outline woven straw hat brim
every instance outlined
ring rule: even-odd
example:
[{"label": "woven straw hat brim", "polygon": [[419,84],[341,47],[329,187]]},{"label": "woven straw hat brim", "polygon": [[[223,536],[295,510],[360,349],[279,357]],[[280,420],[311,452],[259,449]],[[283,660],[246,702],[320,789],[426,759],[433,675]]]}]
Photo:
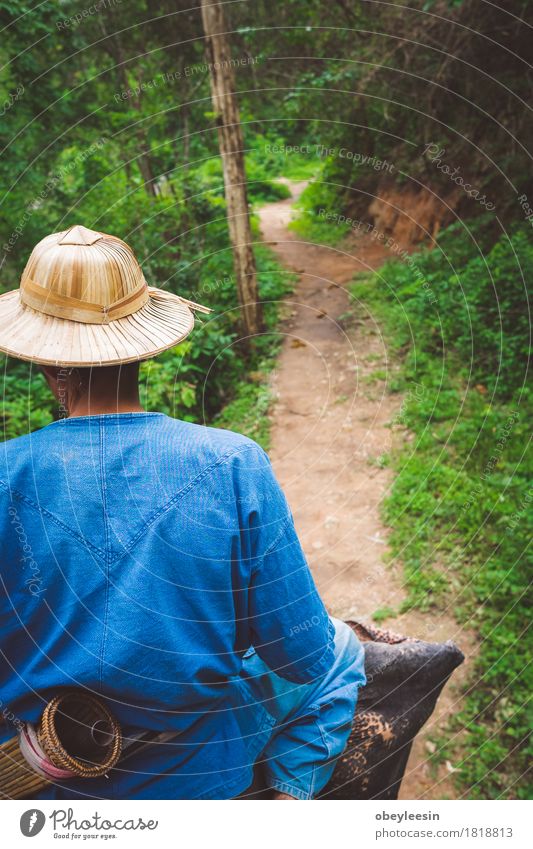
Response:
[{"label": "woven straw hat brim", "polygon": [[58,366],[98,366],[113,365],[148,359],[177,344],[188,336],[194,326],[194,313],[184,301],[174,294],[149,286],[149,301],[140,309],[132,314],[105,324],[89,324],[46,315],[21,303],[19,289],[0,295],[0,350],[14,357],[39,364]]}]

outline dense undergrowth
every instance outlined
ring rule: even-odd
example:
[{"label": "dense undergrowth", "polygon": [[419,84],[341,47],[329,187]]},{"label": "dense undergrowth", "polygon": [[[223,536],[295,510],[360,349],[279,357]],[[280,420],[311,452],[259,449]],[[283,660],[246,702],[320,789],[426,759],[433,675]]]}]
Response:
[{"label": "dense undergrowth", "polygon": [[530,390],[526,389],[528,314],[523,282],[533,275],[533,247],[524,228],[503,236],[491,247],[483,242],[483,222],[476,222],[473,233],[458,224],[444,232],[436,248],[413,255],[421,277],[417,277],[407,262],[390,261],[371,277],[355,282],[352,291],[355,312],[370,309],[381,325],[391,354],[401,365],[388,382],[388,391],[404,393],[400,411],[391,426],[410,435],[389,456],[396,477],[382,512],[391,529],[391,556],[403,563],[408,594],[401,611],[414,607],[435,613],[445,608],[479,636],[479,651],[470,675],[467,693],[449,735],[440,738],[436,758],[454,761],[458,786],[470,798],[527,797],[529,791],[523,780],[530,756],[528,703],[533,683],[524,653],[531,601],[531,558],[528,551],[532,528],[531,454],[527,452],[532,409]]}]

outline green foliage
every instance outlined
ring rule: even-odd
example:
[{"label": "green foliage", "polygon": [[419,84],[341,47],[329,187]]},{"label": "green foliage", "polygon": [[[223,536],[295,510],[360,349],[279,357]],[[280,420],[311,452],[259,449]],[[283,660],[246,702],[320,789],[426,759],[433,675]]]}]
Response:
[{"label": "green foliage", "polygon": [[[267,202],[290,197],[290,191],[286,185],[271,179],[266,166],[255,157],[251,156],[247,158],[246,168],[248,196],[250,201],[255,204],[261,204]],[[222,164],[220,158],[216,157],[208,160],[197,170],[196,175],[198,179],[197,184],[211,199],[216,198],[222,199],[224,195]]]},{"label": "green foliage", "polygon": [[529,232],[522,227],[511,235],[505,234],[490,248],[476,247],[472,238],[484,235],[479,221],[470,234],[467,225],[457,225],[444,232],[435,249],[405,256],[405,262],[389,262],[379,271],[379,285],[384,288],[384,296],[400,307],[403,318],[400,344],[407,344],[416,328],[419,356],[432,355],[447,360],[451,354],[460,362],[461,375],[471,384],[481,382],[492,396],[507,399],[525,383],[528,358],[530,327],[528,296],[526,284],[533,274],[533,241]]},{"label": "green foliage", "polygon": [[[392,349],[401,357],[402,367],[389,390],[405,394],[394,423],[413,436],[392,452],[391,463],[397,475],[384,506],[384,518],[391,527],[392,556],[403,561],[408,595],[401,611],[415,607],[427,611],[451,608],[460,622],[477,630],[480,648],[470,673],[470,686],[452,730],[466,729],[460,745],[443,743],[443,757],[453,757],[458,785],[469,798],[526,797],[528,790],[521,781],[530,753],[527,746],[529,723],[526,707],[533,682],[521,649],[531,606],[529,544],[532,532],[531,455],[525,454],[532,412],[531,394],[523,388],[525,372],[524,323],[520,314],[524,296],[521,272],[531,276],[533,253],[524,230],[502,238],[480,257],[456,229],[444,234],[437,249],[412,255],[424,276],[420,279],[405,262],[394,261],[352,287],[353,298],[381,322]],[[486,353],[470,361],[471,345],[474,351]],[[428,291],[434,292],[438,303],[431,303]],[[421,280],[429,281],[431,289],[424,289]]]},{"label": "green foliage", "polygon": [[[268,415],[271,399],[271,394],[267,384],[261,379],[266,377],[264,372],[256,372],[253,380],[249,376],[246,382],[242,382],[237,386],[235,396],[212,421],[214,426],[242,433],[258,442],[267,451],[269,447],[270,427]],[[268,367],[270,364],[263,364]]]},{"label": "green foliage", "polygon": [[[244,85],[246,106],[256,120],[290,144],[345,148],[353,154],[370,157],[364,164],[336,155],[327,163],[322,179],[336,184],[335,211],[362,218],[374,197],[400,185],[428,200],[435,191],[439,220],[454,221],[452,209],[462,217],[474,217],[485,211],[478,199],[484,195],[496,206],[495,215],[506,224],[521,217],[516,195],[533,196],[533,181],[529,160],[531,129],[528,82],[524,69],[530,50],[530,5],[522,0],[509,0],[504,4],[479,4],[462,0],[433,0],[425,4],[415,0],[394,0],[385,4],[345,3],[320,4],[318,0],[295,1],[276,6],[274,26],[268,3],[240,4],[233,14],[240,24],[239,46],[269,59],[254,66],[253,86]],[[450,170],[439,170],[426,151],[444,150],[441,159]],[[456,169],[465,184],[478,191],[478,195],[458,188],[450,176]],[[393,172],[368,163],[375,158],[392,164]]]},{"label": "green foliage", "polygon": [[385,621],[390,618],[394,618],[397,614],[395,610],[389,606],[385,606],[380,608],[373,613],[372,616],[373,621],[379,624]]},{"label": "green foliage", "polygon": [[289,226],[303,239],[325,245],[338,245],[343,236],[349,233],[351,227],[348,223],[334,219],[328,221],[327,214],[338,208],[338,185],[323,181],[322,176],[327,167],[328,161],[323,165],[320,175],[306,187],[302,193],[296,206],[299,213],[297,217]]},{"label": "green foliage", "polygon": [[262,169],[264,178],[281,177],[292,180],[305,180],[313,178],[320,171],[321,160],[314,145],[305,143],[290,145],[283,136],[270,133],[265,135],[257,134],[253,135],[249,132],[247,136],[246,148],[247,152],[247,173],[249,178],[256,168]]},{"label": "green foliage", "polygon": [[17,361],[0,355],[2,366],[2,435],[4,439],[10,439],[29,432],[44,426],[53,420],[56,404],[45,382],[44,378],[37,368],[28,363]]}]

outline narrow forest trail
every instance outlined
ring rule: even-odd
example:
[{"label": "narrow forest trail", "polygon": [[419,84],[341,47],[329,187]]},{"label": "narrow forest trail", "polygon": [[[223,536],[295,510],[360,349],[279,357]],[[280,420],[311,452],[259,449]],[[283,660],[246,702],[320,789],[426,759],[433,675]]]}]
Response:
[{"label": "narrow forest trail", "polygon": [[[401,397],[388,394],[386,378],[396,366],[389,361],[385,340],[370,314],[345,327],[342,317],[350,305],[346,287],[356,273],[378,268],[389,255],[384,245],[360,234],[353,252],[305,242],[288,229],[294,203],[306,184],[287,182],[293,197],[263,206],[259,211],[262,234],[284,266],[300,275],[294,293],[287,301],[281,328],[284,340],[272,383],[274,401],[271,414],[271,459],[291,506],[300,538],[320,591],[331,613],[341,618],[357,617],[369,620],[373,612],[385,606],[397,608],[405,597],[401,566],[384,566],[383,559],[387,544],[387,530],[380,520],[379,507],[392,481],[392,473],[379,465],[379,457],[392,448],[393,430],[387,425],[400,409]],[[428,735],[457,709],[453,687],[447,685],[434,714],[414,744],[400,798],[455,798],[449,770],[441,766],[436,777],[430,772]],[[464,641],[452,616],[410,612],[386,623],[390,628],[431,641],[455,639],[464,651]]]}]

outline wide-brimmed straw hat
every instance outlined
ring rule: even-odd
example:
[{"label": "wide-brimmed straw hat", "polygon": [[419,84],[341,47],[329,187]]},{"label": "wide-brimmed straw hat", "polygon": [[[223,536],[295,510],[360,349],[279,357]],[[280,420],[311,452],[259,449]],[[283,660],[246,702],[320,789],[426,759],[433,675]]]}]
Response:
[{"label": "wide-brimmed straw hat", "polygon": [[23,272],[19,289],[0,295],[0,350],[21,359],[54,366],[88,366],[111,365],[147,359],[177,344],[190,333],[194,325],[194,311],[211,312],[208,308],[166,291],[148,286],[132,249],[119,238],[76,225],[65,231],[47,236],[36,245]]}]

